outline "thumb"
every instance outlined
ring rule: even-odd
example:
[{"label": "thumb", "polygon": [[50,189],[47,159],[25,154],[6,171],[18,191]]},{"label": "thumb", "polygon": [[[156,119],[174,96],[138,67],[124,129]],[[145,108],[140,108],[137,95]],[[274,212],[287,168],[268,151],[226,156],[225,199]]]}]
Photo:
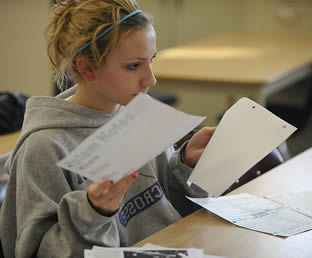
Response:
[{"label": "thumb", "polygon": [[99,184],[96,183],[92,184],[89,185],[88,190],[94,197],[98,197],[102,194],[108,191],[111,185],[113,185],[113,181],[111,180],[106,180]]}]

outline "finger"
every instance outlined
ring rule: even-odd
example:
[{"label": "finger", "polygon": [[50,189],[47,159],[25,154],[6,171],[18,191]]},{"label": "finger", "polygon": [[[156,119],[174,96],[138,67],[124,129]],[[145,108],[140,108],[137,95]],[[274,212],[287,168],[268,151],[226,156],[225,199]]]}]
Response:
[{"label": "finger", "polygon": [[197,133],[203,134],[203,135],[211,137],[215,131],[217,129],[214,127],[204,127]]},{"label": "finger", "polygon": [[216,131],[216,127],[206,127],[206,134],[211,137],[214,133]]},{"label": "finger", "polygon": [[138,171],[134,172],[122,179],[111,187],[110,192],[111,197],[112,199],[117,197],[121,195],[123,198],[123,196],[127,191],[130,186],[134,183],[136,179],[139,175]]},{"label": "finger", "polygon": [[188,144],[187,148],[189,147],[193,148],[198,148],[202,146],[202,145],[206,145],[209,140],[212,137],[208,136],[207,138],[207,135],[209,132],[208,128],[203,128],[197,132],[190,140],[189,144]]},{"label": "finger", "polygon": [[139,175],[140,174],[136,171],[134,172],[122,179],[116,184],[113,186],[117,188],[115,189],[127,189],[131,186],[130,185],[134,183],[136,179]]},{"label": "finger", "polygon": [[99,184],[90,184],[88,188],[90,192],[93,196],[97,197],[106,193],[110,188],[113,184],[113,181],[111,180],[106,180]]},{"label": "finger", "polygon": [[212,137],[216,129],[217,128],[206,127],[208,128],[204,128],[204,132],[206,137],[206,142],[208,145],[208,143]]},{"label": "finger", "polygon": [[203,142],[201,143],[207,144],[210,140],[214,133],[216,129],[217,128],[209,127],[205,127],[201,129],[198,133],[198,135],[196,135],[196,141]]}]

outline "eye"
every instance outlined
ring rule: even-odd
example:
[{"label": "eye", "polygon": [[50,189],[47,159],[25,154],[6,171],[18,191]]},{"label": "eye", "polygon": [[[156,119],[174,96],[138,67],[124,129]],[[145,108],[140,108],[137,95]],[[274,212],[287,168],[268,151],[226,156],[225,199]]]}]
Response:
[{"label": "eye", "polygon": [[156,54],[151,58],[150,63],[153,63],[153,59],[156,58]]},{"label": "eye", "polygon": [[135,63],[133,64],[127,65],[127,69],[130,70],[137,70],[137,68],[139,65],[139,63]]}]

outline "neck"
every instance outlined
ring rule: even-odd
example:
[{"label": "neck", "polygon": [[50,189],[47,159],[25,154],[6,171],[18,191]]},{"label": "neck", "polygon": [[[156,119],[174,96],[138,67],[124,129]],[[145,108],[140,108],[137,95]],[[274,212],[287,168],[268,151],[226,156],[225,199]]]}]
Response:
[{"label": "neck", "polygon": [[71,97],[67,99],[70,102],[84,106],[94,109],[101,110],[109,114],[115,114],[120,109],[121,105],[116,103],[114,103],[108,100],[103,99],[103,97],[99,97],[94,91],[90,90],[90,86],[89,86],[82,84],[78,84],[77,87],[76,92]]}]

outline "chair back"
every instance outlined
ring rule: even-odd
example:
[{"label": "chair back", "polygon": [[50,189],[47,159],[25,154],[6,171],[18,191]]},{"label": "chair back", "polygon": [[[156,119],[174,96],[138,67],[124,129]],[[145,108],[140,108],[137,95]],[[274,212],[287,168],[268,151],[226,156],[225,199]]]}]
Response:
[{"label": "chair back", "polygon": [[277,148],[270,153],[257,163],[251,168],[242,176],[227,189],[222,195],[224,195],[232,191],[246,183],[263,174],[275,167],[279,165],[285,161],[279,149]]}]

